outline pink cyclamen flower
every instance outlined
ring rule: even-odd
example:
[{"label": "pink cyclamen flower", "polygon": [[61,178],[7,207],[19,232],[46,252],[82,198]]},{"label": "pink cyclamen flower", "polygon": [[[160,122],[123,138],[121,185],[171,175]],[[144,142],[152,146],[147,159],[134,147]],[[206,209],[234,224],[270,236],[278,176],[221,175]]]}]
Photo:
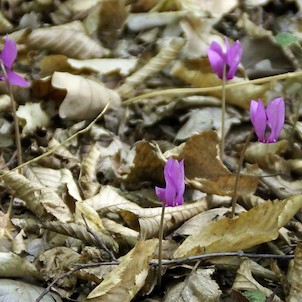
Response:
[{"label": "pink cyclamen flower", "polygon": [[226,52],[223,52],[221,45],[216,42],[212,42],[209,49],[207,51],[208,57],[213,70],[221,80],[223,77],[223,69],[226,65],[226,81],[234,78],[236,72],[241,60],[243,50],[242,49],[241,43],[237,40],[231,47],[226,37],[225,39],[226,43]]},{"label": "pink cyclamen flower", "polygon": [[184,171],[184,160],[179,161],[170,157],[165,165],[164,170],[164,176],[166,184],[166,188],[155,187],[155,190],[158,197],[160,199],[163,201],[165,206],[170,206],[174,207],[175,206],[182,205],[184,200],[183,199],[183,195],[185,190]]},{"label": "pink cyclamen flower", "polygon": [[250,115],[251,121],[254,127],[256,135],[258,136],[258,141],[265,143],[272,143],[276,142],[284,124],[285,116],[285,106],[283,98],[276,98],[268,103],[266,110],[261,100],[256,101],[252,100],[250,104]]},{"label": "pink cyclamen flower", "polygon": [[[3,64],[7,74],[8,82],[12,85],[26,87],[30,85],[28,81],[27,81],[21,76],[11,70],[14,62],[17,56],[17,49],[15,41],[7,37],[6,38],[3,50],[0,54],[0,59],[2,63]],[[5,80],[4,76],[1,76],[0,79],[1,81],[5,81]]]}]

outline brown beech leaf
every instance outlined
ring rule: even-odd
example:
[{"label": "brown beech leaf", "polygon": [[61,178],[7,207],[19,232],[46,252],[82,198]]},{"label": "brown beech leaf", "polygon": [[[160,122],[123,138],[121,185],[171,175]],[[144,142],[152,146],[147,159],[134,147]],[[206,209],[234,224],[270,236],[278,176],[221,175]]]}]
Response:
[{"label": "brown beech leaf", "polygon": [[106,276],[103,282],[94,289],[88,296],[87,302],[108,302],[106,301],[116,302],[120,301],[129,302],[134,298],[137,293],[143,286],[149,271],[149,262],[152,258],[153,254],[158,243],[158,239],[152,239],[154,240],[139,241],[131,251],[121,259],[121,263]]},{"label": "brown beech leaf", "polygon": [[26,38],[25,43],[31,48],[40,50],[45,49],[55,54],[62,54],[72,58],[81,59],[99,58],[104,56],[108,54],[108,50],[104,49],[101,45],[86,35],[83,25],[78,20],[70,24],[62,26],[57,26],[42,28],[38,28],[33,30]]},{"label": "brown beech leaf", "polygon": [[[231,173],[222,163],[219,157],[219,142],[217,132],[210,130],[192,136],[184,145],[177,158],[180,159],[184,159],[185,165],[185,173],[188,183],[193,187],[197,189],[210,194],[227,195],[232,195],[235,183],[236,175]],[[254,193],[257,187],[258,181],[256,177],[252,176],[242,175],[240,179],[239,187],[238,191],[240,195],[246,195]]]},{"label": "brown beech leaf", "polygon": [[64,222],[72,221],[73,217],[71,211],[60,197],[52,190],[38,183],[31,182],[23,176],[18,173],[14,172],[9,172],[8,174],[4,174],[2,177],[6,185],[13,189],[17,197],[25,201],[26,205],[37,217],[41,218],[52,217],[50,216],[56,217],[59,221]]},{"label": "brown beech leaf", "polygon": [[210,222],[208,225],[186,239],[174,253],[174,258],[186,257],[199,254],[208,253],[236,251],[249,248],[265,242],[277,239],[279,233],[279,229],[285,225],[302,207],[302,195],[296,195],[283,200],[267,201],[246,212],[241,213],[233,219],[228,218],[224,218],[217,221]]},{"label": "brown beech leaf", "polygon": [[[140,233],[140,238],[146,239],[158,236],[162,207],[157,207],[155,208],[142,208],[138,210],[134,210],[130,211],[121,210],[120,213],[123,218],[127,223],[131,227],[135,229],[139,227]],[[205,199],[201,199],[201,200],[194,203],[189,204],[185,204],[181,206],[175,207],[166,207],[165,211],[164,222],[164,232],[169,232],[177,227],[187,220],[203,211],[207,210],[207,203]]]},{"label": "brown beech leaf", "polygon": [[102,110],[109,101],[111,102],[111,107],[119,106],[120,102],[120,98],[117,92],[107,88],[102,84],[84,77],[70,74],[69,73],[55,72],[52,77],[52,86],[58,89],[63,89],[68,92],[59,109],[59,114],[61,118],[73,120],[82,120],[95,118]]}]

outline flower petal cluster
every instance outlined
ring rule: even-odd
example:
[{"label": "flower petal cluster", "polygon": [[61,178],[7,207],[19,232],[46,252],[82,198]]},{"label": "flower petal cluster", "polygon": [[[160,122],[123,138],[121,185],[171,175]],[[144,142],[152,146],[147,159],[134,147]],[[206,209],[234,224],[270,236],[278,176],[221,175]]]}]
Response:
[{"label": "flower petal cluster", "polygon": [[[6,38],[3,50],[0,54],[0,59],[5,68],[7,76],[8,81],[10,85],[14,85],[24,87],[26,87],[30,85],[28,81],[27,81],[21,76],[11,70],[14,62],[17,56],[17,49],[15,41],[6,37]],[[4,76],[1,76],[0,79],[1,81],[5,81],[5,80]]]},{"label": "flower petal cluster", "polygon": [[261,100],[256,101],[252,100],[250,104],[250,115],[251,121],[254,127],[256,135],[258,136],[258,141],[265,143],[272,143],[276,142],[284,124],[285,116],[285,106],[283,98],[277,98],[271,101],[270,101],[265,109],[263,104]]},{"label": "flower petal cluster", "polygon": [[182,205],[184,200],[183,199],[183,195],[185,190],[184,169],[184,160],[179,161],[170,157],[164,168],[164,176],[166,184],[166,188],[155,187],[155,190],[158,197],[160,199],[163,201],[165,206],[170,206],[174,207],[175,206]]},{"label": "flower petal cluster", "polygon": [[226,52],[223,52],[221,45],[216,42],[212,42],[209,49],[207,51],[208,57],[213,70],[221,80],[223,77],[223,70],[226,65],[226,80],[230,80],[233,79],[240,63],[242,55],[243,50],[242,49],[241,43],[237,40],[231,47],[226,37],[225,39],[226,43]]}]

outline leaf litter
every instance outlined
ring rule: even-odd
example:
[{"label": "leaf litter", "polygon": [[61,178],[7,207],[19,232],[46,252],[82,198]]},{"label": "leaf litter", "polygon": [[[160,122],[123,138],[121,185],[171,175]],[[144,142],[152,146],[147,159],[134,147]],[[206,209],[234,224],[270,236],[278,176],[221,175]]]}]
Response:
[{"label": "leaf litter", "polygon": [[[20,129],[23,164],[18,168],[9,92],[2,77],[0,84],[1,115],[0,120],[1,203],[0,300],[51,301],[227,301],[300,301],[302,296],[301,273],[302,204],[301,163],[301,67],[302,57],[299,18],[302,9],[300,1],[246,1],[243,6],[239,1],[150,0],[38,1],[3,1],[0,6],[1,51],[7,38],[16,40],[18,55],[12,69],[30,83],[30,87],[12,87]],[[286,106],[285,123],[277,143],[261,144],[254,135],[246,150],[238,186],[238,199],[235,218],[230,218],[231,204],[237,176],[237,167],[251,124],[248,112],[251,100],[261,99],[265,104],[276,97],[284,98]],[[223,46],[225,37],[231,42],[239,40],[243,48],[243,56],[235,77],[226,84],[225,144],[224,157],[220,159],[221,107],[222,80],[213,72],[206,53],[213,40]],[[164,187],[164,164],[171,157],[184,162],[186,188],[184,205],[166,208],[163,223],[163,283],[157,286],[158,244],[162,205],[155,193],[155,186]]]}]

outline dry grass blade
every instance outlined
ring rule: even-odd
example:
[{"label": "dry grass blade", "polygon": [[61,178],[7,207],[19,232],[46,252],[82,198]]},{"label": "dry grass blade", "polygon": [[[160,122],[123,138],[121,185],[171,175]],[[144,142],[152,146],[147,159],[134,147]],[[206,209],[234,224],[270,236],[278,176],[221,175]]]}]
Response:
[{"label": "dry grass blade", "polygon": [[26,206],[39,218],[44,219],[54,217],[62,222],[67,222],[73,220],[73,217],[70,210],[64,202],[55,192],[50,189],[45,187],[42,185],[37,183],[33,183],[27,179],[23,176],[15,172],[11,172],[6,174],[2,175],[2,177],[6,185],[10,187],[14,191],[16,196],[26,202]]},{"label": "dry grass blade", "polygon": [[100,248],[103,248],[102,244],[100,244],[100,241],[105,245],[108,249],[113,250],[116,252],[118,251],[118,245],[112,237],[108,235],[98,232],[97,235],[101,241],[97,240],[96,239],[90,232],[89,232],[85,226],[80,225],[73,223],[48,222],[45,222],[43,225],[46,229],[62,234],[76,238],[81,240],[86,243],[96,246]]}]

